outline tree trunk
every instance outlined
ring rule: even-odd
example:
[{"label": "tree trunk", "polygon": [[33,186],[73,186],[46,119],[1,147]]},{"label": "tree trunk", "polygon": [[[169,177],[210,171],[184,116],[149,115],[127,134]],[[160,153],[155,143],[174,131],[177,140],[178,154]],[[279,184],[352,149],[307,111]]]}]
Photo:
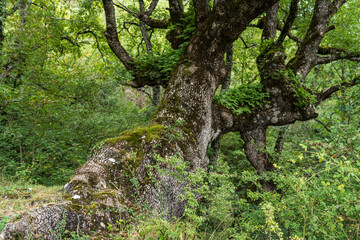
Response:
[{"label": "tree trunk", "polygon": [[[142,36],[143,39],[145,43],[146,49],[148,53],[153,54],[153,50],[150,37],[146,28],[146,24],[141,20],[139,20],[140,29]],[[154,106],[157,106],[158,105],[160,101],[161,87],[158,85],[152,87],[152,102]],[[139,0],[139,4],[140,12],[141,14],[145,14],[145,4],[143,0]]]},{"label": "tree trunk", "polygon": [[[221,93],[222,93],[226,92],[229,88],[231,83],[232,67],[233,63],[233,45],[231,45],[226,52],[226,74],[225,79],[222,84],[221,87]],[[215,172],[217,167],[217,161],[220,149],[221,135],[215,138],[216,139],[211,142],[210,149],[211,147],[211,153],[209,157],[209,163],[211,170]]]},{"label": "tree trunk", "polygon": [[152,89],[152,102],[154,106],[156,106],[160,103],[161,93],[161,88],[158,84],[157,86],[153,86]]},{"label": "tree trunk", "polygon": [[6,14],[5,10],[6,8],[6,4],[5,0],[1,0],[0,3],[0,50],[2,50],[3,41],[5,37],[5,33],[4,30]]},{"label": "tree trunk", "polygon": [[[213,103],[213,98],[216,91],[225,80],[226,68],[224,61],[225,52],[252,20],[273,5],[272,11],[276,11],[275,1],[263,1],[217,1],[213,8],[202,8],[203,1],[194,5],[196,16],[196,30],[181,58],[180,62],[173,67],[170,80],[163,97],[149,126],[136,128],[121,134],[117,138],[106,140],[93,149],[88,162],[77,170],[75,174],[65,186],[64,202],[46,206],[24,215],[19,222],[7,224],[0,235],[0,239],[7,239],[16,235],[38,238],[51,239],[51,232],[58,233],[59,224],[63,224],[67,230],[84,233],[99,230],[108,223],[113,224],[119,219],[131,220],[133,215],[148,209],[157,212],[168,219],[181,216],[185,208],[185,201],[180,197],[188,184],[186,176],[200,168],[207,168],[209,161],[206,152],[210,143],[222,134],[233,131],[240,131],[244,142],[244,150],[249,160],[260,175],[274,169],[266,149],[266,130],[269,125],[278,126],[291,124],[298,120],[304,121],[318,117],[314,108],[307,96],[299,96],[298,88],[303,89],[290,73],[299,73],[306,74],[313,63],[305,64],[301,54],[286,67],[285,62],[285,53],[281,46],[272,43],[264,47],[257,61],[263,87],[262,93],[268,94],[268,98],[250,111],[239,114]],[[114,9],[111,1],[103,0],[107,24],[106,37],[112,50],[129,70],[133,68],[134,61],[121,45],[117,35]],[[274,183],[264,181],[262,184],[265,190],[271,191],[275,189]],[[315,40],[313,50],[318,46],[318,35],[314,34],[308,37]],[[269,34],[276,25],[268,24]],[[170,10],[171,15],[178,13],[173,6]],[[187,164],[186,170],[179,170],[183,163]],[[289,17],[287,27],[294,20]],[[282,30],[281,37],[288,32]],[[273,37],[264,35],[264,39]]]},{"label": "tree trunk", "polygon": [[[252,165],[257,171],[260,176],[267,171],[271,171],[275,169],[273,165],[270,161],[270,156],[266,149],[266,128],[257,128],[250,131],[241,131],[241,135],[244,142],[244,150],[247,157],[249,161]],[[276,187],[273,182],[269,181],[260,181],[265,191],[275,191]]]},{"label": "tree trunk", "polygon": [[[184,187],[188,184],[185,178],[188,172],[193,172],[208,165],[206,150],[215,135],[215,131],[212,120],[212,99],[214,94],[225,74],[224,53],[220,53],[215,60],[198,62],[194,61],[179,65],[172,71],[171,88],[167,88],[154,118],[149,126],[122,133],[119,137],[105,141],[92,151],[89,161],[77,170],[75,174],[65,186],[65,195],[63,203],[49,206],[30,212],[18,222],[13,224],[7,224],[1,234],[0,239],[7,239],[15,235],[25,236],[30,235],[35,238],[51,239],[51,229],[58,229],[57,224],[62,223],[66,224],[66,229],[83,233],[99,229],[101,225],[113,224],[119,219],[127,220],[131,219],[131,213],[138,213],[144,210],[143,206],[147,206],[150,210],[158,212],[168,219],[181,216],[185,208],[185,203],[180,197],[184,192]],[[186,172],[175,172],[176,166],[168,164],[167,159],[176,159],[189,163]]]},{"label": "tree trunk", "polygon": [[285,141],[287,130],[288,132],[289,125],[286,125],[281,127],[279,132],[278,135],[274,148],[274,152],[279,156],[280,156],[283,149],[283,146]]}]

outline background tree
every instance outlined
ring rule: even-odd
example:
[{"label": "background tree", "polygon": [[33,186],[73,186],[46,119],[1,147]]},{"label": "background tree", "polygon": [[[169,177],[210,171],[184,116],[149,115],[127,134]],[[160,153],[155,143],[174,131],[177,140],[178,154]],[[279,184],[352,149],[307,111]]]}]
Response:
[{"label": "background tree", "polygon": [[[76,168],[85,162],[89,152],[96,143],[112,136],[114,131],[118,132],[143,123],[148,119],[146,111],[141,112],[136,106],[125,99],[124,93],[115,78],[109,81],[107,75],[112,72],[106,70],[106,61],[97,50],[100,44],[92,34],[83,32],[97,29],[87,29],[78,22],[85,18],[89,18],[88,13],[77,12],[72,20],[66,16],[67,7],[78,7],[71,4],[58,7],[59,2],[48,3],[40,2],[34,2],[21,10],[21,3],[28,3],[28,1],[7,2],[7,20],[1,57],[2,71],[0,77],[0,120],[1,124],[0,139],[0,155],[1,175],[8,176],[14,179],[20,179],[47,185],[62,184],[66,182]],[[69,24],[75,32],[68,31]],[[98,16],[92,15],[98,21]],[[126,119],[132,118],[131,122]]]}]

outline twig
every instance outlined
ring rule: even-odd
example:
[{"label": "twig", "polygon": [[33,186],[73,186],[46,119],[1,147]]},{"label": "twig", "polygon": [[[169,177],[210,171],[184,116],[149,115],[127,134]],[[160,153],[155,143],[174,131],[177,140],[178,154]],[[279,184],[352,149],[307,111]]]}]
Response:
[{"label": "twig", "polygon": [[321,121],[322,120],[317,119],[313,119],[322,125],[327,131],[331,133],[331,130],[325,125],[326,124]]}]

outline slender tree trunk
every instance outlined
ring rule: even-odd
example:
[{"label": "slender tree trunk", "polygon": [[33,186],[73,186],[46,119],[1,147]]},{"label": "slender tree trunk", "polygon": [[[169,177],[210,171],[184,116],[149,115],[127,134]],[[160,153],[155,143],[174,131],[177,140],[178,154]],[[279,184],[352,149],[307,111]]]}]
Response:
[{"label": "slender tree trunk", "polygon": [[[151,42],[150,37],[146,28],[146,24],[142,21],[141,20],[139,21],[140,29],[141,33],[146,46],[147,52],[153,54],[153,50]],[[160,101],[161,87],[158,85],[152,87],[152,102],[154,106],[157,106],[158,105]],[[139,3],[140,13],[143,14],[145,13],[145,5],[143,0],[139,0]]]},{"label": "slender tree trunk", "polygon": [[211,142],[210,147],[209,161],[209,165],[208,172],[213,171],[211,172],[216,172],[217,166],[217,162],[220,150],[221,135]]},{"label": "slender tree trunk", "polygon": [[[231,45],[226,52],[226,74],[225,79],[221,86],[221,92],[223,93],[227,91],[230,86],[231,82],[232,69],[233,61],[233,45]],[[216,171],[217,165],[217,161],[220,149],[221,135],[219,135],[216,139],[212,141],[210,146],[211,148],[211,153],[209,157],[209,164],[212,170],[212,171]]]},{"label": "slender tree trunk", "polygon": [[155,86],[153,86],[152,89],[152,96],[153,94],[152,98],[153,97],[152,101],[154,106],[156,106],[160,103],[161,95],[161,86],[159,85]]},{"label": "slender tree trunk", "polygon": [[277,139],[275,145],[274,150],[277,155],[280,156],[283,149],[283,146],[286,138],[286,134],[288,130],[289,126],[290,125],[287,125],[280,127],[280,131],[279,131]]},{"label": "slender tree trunk", "polygon": [[222,84],[221,91],[222,93],[227,91],[230,86],[231,82],[232,69],[233,63],[233,43],[228,49],[226,52],[226,75],[225,80]]},{"label": "slender tree trunk", "polygon": [[2,50],[3,41],[5,37],[4,29],[5,27],[6,10],[6,2],[5,0],[1,0],[0,3],[0,50]]},{"label": "slender tree trunk", "polygon": [[[252,165],[257,171],[260,176],[267,171],[271,171],[275,169],[273,165],[270,161],[270,156],[266,149],[266,128],[257,128],[250,131],[241,131],[241,135],[244,142],[244,150],[246,155],[248,159]],[[261,181],[264,190],[268,191],[272,191],[276,189],[276,186],[270,181]]]}]

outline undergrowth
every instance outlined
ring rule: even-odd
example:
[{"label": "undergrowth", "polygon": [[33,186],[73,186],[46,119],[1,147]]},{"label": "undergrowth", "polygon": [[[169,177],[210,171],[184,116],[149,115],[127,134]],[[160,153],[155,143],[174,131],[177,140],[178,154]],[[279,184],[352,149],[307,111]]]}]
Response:
[{"label": "undergrowth", "polygon": [[[157,156],[159,164],[166,162],[177,170],[170,174],[182,181],[189,181],[192,187],[186,188],[182,198],[187,202],[186,211],[182,218],[169,220],[164,216],[149,211],[139,216],[135,219],[136,224],[126,224],[123,219],[119,219],[116,223],[103,226],[103,231],[83,236],[77,233],[63,232],[59,239],[111,239],[115,240],[136,239],[200,239],[214,240],[235,239],[359,239],[360,223],[359,219],[360,163],[360,136],[358,128],[338,125],[331,128],[331,133],[327,133],[327,139],[322,141],[307,139],[296,144],[292,143],[290,148],[285,149],[281,157],[274,155],[277,160],[274,164],[276,171],[259,176],[250,165],[234,165],[232,160],[228,161],[228,156],[222,154],[225,150],[221,151],[216,170],[208,172],[203,170],[193,173],[187,171],[187,164],[179,157],[174,156],[166,159]],[[22,210],[32,208],[28,205],[40,197],[44,198],[57,192],[55,188],[49,189],[41,186],[4,182],[0,188],[1,197],[0,206],[0,227],[3,228],[5,223],[11,218],[3,216],[15,216]],[[275,192],[264,192],[261,187],[261,180],[267,181],[272,180],[279,189]],[[223,148],[232,147],[230,143],[236,140],[233,134],[223,139]],[[14,191],[19,198],[7,199],[3,196],[13,196]],[[242,171],[234,169],[240,166]],[[28,196],[30,191],[30,198],[21,196]]]}]

